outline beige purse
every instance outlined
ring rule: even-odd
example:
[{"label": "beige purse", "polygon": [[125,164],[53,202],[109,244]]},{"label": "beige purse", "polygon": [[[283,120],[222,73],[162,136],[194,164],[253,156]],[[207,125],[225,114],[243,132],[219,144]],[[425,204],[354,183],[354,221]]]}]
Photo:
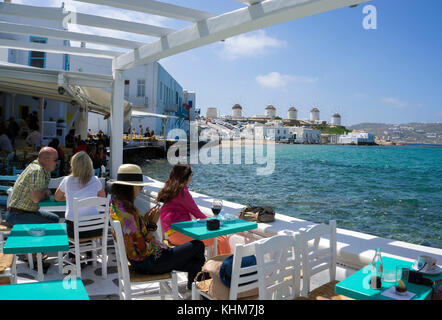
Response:
[{"label": "beige purse", "polygon": [[[220,269],[224,259],[230,256],[230,254],[224,254],[209,258],[205,263],[203,267],[201,272],[195,277],[195,283],[198,289],[212,297],[215,300],[229,300],[230,289],[223,283],[220,277]],[[257,296],[259,292],[257,287],[254,289],[243,292],[238,295],[238,299],[244,299]],[[209,279],[205,279],[205,273],[209,274],[211,278]],[[200,278],[200,282],[196,280]]]}]

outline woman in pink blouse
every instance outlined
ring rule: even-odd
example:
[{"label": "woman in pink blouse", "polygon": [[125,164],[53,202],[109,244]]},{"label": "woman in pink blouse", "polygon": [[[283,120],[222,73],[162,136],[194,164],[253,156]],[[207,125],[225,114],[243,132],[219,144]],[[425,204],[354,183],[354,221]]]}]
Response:
[{"label": "woman in pink blouse", "polygon": [[[181,245],[194,239],[171,229],[171,224],[174,223],[188,221],[192,220],[191,215],[199,219],[207,219],[206,215],[199,209],[189,191],[188,186],[191,182],[193,173],[189,165],[176,164],[172,169],[169,177],[164,186],[158,194],[157,201],[163,203],[161,210],[160,218],[163,231],[173,245]],[[230,254],[231,250],[229,245],[227,236],[219,236],[218,241],[218,254]],[[213,239],[202,240],[207,247],[213,245]]]}]

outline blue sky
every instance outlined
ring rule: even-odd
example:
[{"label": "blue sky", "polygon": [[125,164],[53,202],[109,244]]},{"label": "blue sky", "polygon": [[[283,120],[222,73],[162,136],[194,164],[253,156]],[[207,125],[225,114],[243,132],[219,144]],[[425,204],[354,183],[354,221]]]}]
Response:
[{"label": "blue sky", "polygon": [[[354,8],[345,8],[289,22],[239,36],[163,59],[159,61],[185,89],[196,91],[197,105],[204,115],[207,107],[215,107],[223,114],[231,114],[231,107],[236,103],[240,103],[246,116],[263,114],[266,106],[272,103],[277,109],[277,116],[286,117],[288,108],[294,105],[298,110],[298,118],[308,118],[309,111],[315,104],[320,110],[320,118],[329,121],[334,112],[340,112],[344,126],[365,122],[405,123],[414,122],[442,122],[442,116],[442,5],[442,0],[374,0],[367,3],[377,8],[377,30],[365,30],[362,26],[364,4]],[[116,16],[123,19],[177,28],[187,25],[176,20],[119,10],[105,10],[101,7],[65,0],[70,9],[99,15]],[[174,1],[164,1],[214,13],[222,13],[240,8],[244,4],[231,0],[200,0]],[[60,5],[62,0],[21,0],[16,2],[33,5]],[[150,40],[146,37],[113,33],[115,37],[119,36],[142,40]],[[102,29],[101,34],[112,35]]]}]

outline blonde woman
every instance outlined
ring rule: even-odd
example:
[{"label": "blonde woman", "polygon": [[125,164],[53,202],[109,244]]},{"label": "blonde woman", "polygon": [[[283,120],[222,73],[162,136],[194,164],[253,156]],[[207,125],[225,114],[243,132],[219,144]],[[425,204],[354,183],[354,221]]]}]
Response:
[{"label": "blonde woman", "polygon": [[[78,198],[80,199],[94,196],[105,197],[105,192],[99,179],[94,174],[92,161],[86,152],[82,151],[75,154],[71,159],[70,164],[72,172],[71,175],[67,176],[63,179],[55,193],[54,197],[55,201],[66,201],[66,211],[65,216],[68,236],[72,238],[74,237],[74,226],[73,199]],[[79,208],[78,216],[85,216],[97,214],[97,209],[94,207],[86,207],[84,208]],[[79,233],[80,238],[85,238],[98,236],[102,234],[102,230],[92,230]]]}]

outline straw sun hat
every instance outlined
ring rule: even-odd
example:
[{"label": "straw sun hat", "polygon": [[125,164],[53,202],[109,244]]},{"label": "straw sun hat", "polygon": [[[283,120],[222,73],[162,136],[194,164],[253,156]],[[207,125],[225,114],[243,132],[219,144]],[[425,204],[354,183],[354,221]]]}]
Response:
[{"label": "straw sun hat", "polygon": [[128,185],[137,186],[145,186],[149,184],[147,182],[143,182],[143,176],[141,168],[137,165],[133,164],[122,164],[118,169],[117,176],[117,180],[111,181],[111,183],[116,184]]}]

